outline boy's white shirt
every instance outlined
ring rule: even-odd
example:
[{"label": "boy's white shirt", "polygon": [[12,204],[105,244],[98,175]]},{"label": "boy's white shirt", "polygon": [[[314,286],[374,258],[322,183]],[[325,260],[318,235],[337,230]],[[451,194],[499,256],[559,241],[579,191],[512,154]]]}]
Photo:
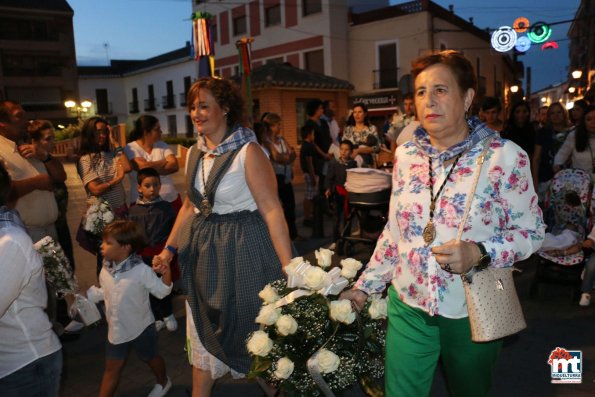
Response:
[{"label": "boy's white shirt", "polygon": [[[139,336],[150,324],[154,323],[155,319],[151,311],[149,299],[149,293],[160,299],[171,293],[173,283],[169,286],[165,285],[149,265],[140,264],[125,272],[116,272],[113,276],[103,267],[100,273],[99,280],[105,302],[105,312],[108,325],[108,340],[113,344],[121,344],[132,340]],[[130,257],[118,264],[116,268],[121,267]]]}]

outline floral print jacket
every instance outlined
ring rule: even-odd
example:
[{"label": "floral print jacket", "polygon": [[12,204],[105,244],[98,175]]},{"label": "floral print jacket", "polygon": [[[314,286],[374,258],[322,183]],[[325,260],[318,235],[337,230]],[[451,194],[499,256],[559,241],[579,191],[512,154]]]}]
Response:
[{"label": "floral print jacket", "polygon": [[[526,258],[539,249],[544,237],[545,227],[532,183],[529,160],[525,152],[513,142],[501,138],[477,119],[468,120],[471,133],[467,139],[443,152],[438,152],[430,143],[427,133],[420,127],[415,131],[413,140],[399,147],[395,154],[388,222],[377,243],[373,256],[356,284],[356,288],[368,293],[381,293],[388,283],[392,283],[400,299],[410,306],[418,308],[432,315],[440,315],[450,318],[462,318],[468,316],[462,282],[459,276],[442,270],[431,251],[431,246],[440,245],[456,238],[474,176],[477,158],[483,150],[486,138],[490,141],[462,238],[466,241],[482,242],[491,257],[491,267],[508,267]],[[422,232],[429,219],[430,198],[428,157],[432,158],[432,167],[434,171],[434,193],[439,189],[452,165],[444,162],[463,153],[437,201],[433,222],[436,229],[436,238],[429,246],[423,241]]]}]

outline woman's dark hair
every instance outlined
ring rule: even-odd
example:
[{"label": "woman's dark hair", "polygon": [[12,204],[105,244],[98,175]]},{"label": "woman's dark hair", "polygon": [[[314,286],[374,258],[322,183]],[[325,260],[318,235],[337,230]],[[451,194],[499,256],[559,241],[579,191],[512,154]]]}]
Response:
[{"label": "woman's dark hair", "polygon": [[[517,144],[531,157],[533,153],[535,144],[535,129],[533,123],[530,122],[530,106],[528,102],[524,101],[519,101],[514,103],[511,107],[505,127],[501,133],[501,137],[512,141]],[[526,108],[529,116],[526,123],[523,125],[517,125],[514,114],[517,109],[522,107]]]},{"label": "woman's dark hair", "polygon": [[576,126],[575,139],[575,150],[578,152],[582,152],[589,147],[589,133],[586,128],[585,121],[587,114],[591,112],[595,111],[595,105],[589,105],[585,110],[579,124]]},{"label": "woman's dark hair", "polygon": [[30,139],[34,141],[39,141],[42,136],[42,131],[49,129],[53,130],[53,126],[51,122],[47,120],[34,120],[27,124],[27,132]]},{"label": "woman's dark hair", "polygon": [[109,124],[106,120],[100,117],[91,117],[85,121],[81,129],[79,152],[80,157],[87,154],[97,154],[103,151],[109,151],[110,142],[108,137],[102,146],[98,145],[97,134],[98,134],[96,126],[97,124],[102,123]]},{"label": "woman's dark hair", "polygon": [[[357,107],[361,107],[364,112],[364,119],[363,123],[368,127],[372,124],[371,123],[368,117],[368,110],[365,104],[361,102],[359,102],[353,104],[352,109],[353,110]],[[346,123],[347,126],[354,126],[355,124],[355,120],[352,112],[348,118],[347,122]]]},{"label": "woman's dark hair", "polygon": [[[579,99],[581,100],[574,101],[573,104],[573,109],[579,107],[583,110],[583,116],[589,105],[584,99]],[[577,124],[581,122],[583,120],[574,120],[572,111],[569,112],[569,117],[572,123],[576,125]]]},{"label": "woman's dark hair", "polygon": [[144,231],[138,223],[128,220],[116,220],[107,225],[103,231],[102,236],[103,238],[112,237],[121,245],[131,245],[131,252],[136,252],[144,248],[146,243]]},{"label": "woman's dark hair", "polygon": [[495,108],[499,113],[501,110],[502,106],[500,100],[498,99],[499,98],[487,96],[489,97],[485,97],[483,101],[482,100],[481,109],[482,111],[486,111],[490,109],[494,109]]},{"label": "woman's dark hair", "polygon": [[270,135],[270,130],[271,132],[270,125],[265,121],[261,121],[263,122],[258,122],[253,124],[253,129],[257,138],[257,140],[260,145],[264,145],[267,141],[267,139]]},{"label": "woman's dark hair", "polygon": [[5,167],[4,161],[0,159],[0,206],[6,205],[11,189],[11,178],[8,172]]},{"label": "woman's dark hair", "polygon": [[134,127],[129,137],[129,142],[134,141],[143,137],[145,133],[150,132],[154,128],[157,123],[159,123],[159,119],[151,115],[142,115],[136,119],[134,123]]},{"label": "woman's dark hair", "polygon": [[320,106],[323,106],[323,102],[319,99],[314,99],[309,101],[308,101],[306,105],[306,113],[308,117],[312,117],[316,113]]},{"label": "woman's dark hair", "polygon": [[527,124],[531,124],[530,120],[531,110],[530,105],[528,102],[524,101],[518,101],[513,104],[510,109],[508,118],[507,123],[507,128],[520,127],[524,127],[516,125],[516,121],[514,116],[516,109],[520,107],[524,107],[527,109],[528,115]]},{"label": "woman's dark hair", "polygon": [[189,113],[195,102],[199,96],[200,89],[207,89],[215,99],[217,103],[226,113],[226,119],[228,128],[232,127],[236,124],[242,124],[244,121],[244,102],[239,87],[231,80],[208,77],[204,77],[197,80],[190,88],[187,95],[187,103]]},{"label": "woman's dark hair", "polygon": [[455,50],[446,50],[440,52],[420,57],[416,59],[412,62],[411,74],[414,81],[419,74],[429,67],[437,64],[441,64],[447,66],[455,76],[457,82],[463,94],[469,89],[473,89],[477,93],[477,81],[474,69],[470,61],[464,57],[463,53]]}]

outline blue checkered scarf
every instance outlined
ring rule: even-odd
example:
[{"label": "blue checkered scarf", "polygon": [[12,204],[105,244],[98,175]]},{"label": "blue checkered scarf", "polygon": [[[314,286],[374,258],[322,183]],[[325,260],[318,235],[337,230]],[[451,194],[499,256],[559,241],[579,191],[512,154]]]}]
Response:
[{"label": "blue checkered scarf", "polygon": [[136,266],[144,263],[141,257],[134,253],[127,258],[123,261],[119,263],[117,263],[110,261],[104,259],[103,263],[103,267],[105,268],[107,272],[111,274],[112,276],[117,273],[122,273],[130,270]]},{"label": "blue checkered scarf", "polygon": [[0,228],[3,228],[11,226],[15,226],[20,227],[26,230],[26,229],[23,223],[17,210],[11,209],[5,206],[0,206]]},{"label": "blue checkered scarf", "polygon": [[470,149],[480,142],[487,138],[488,138],[498,134],[489,128],[476,117],[475,116],[468,119],[467,123],[471,131],[468,137],[464,140],[442,152],[439,151],[431,145],[429,136],[425,129],[420,125],[414,132],[413,142],[424,152],[433,159],[439,158],[441,162],[448,160]]},{"label": "blue checkered scarf", "polygon": [[197,142],[197,148],[207,154],[211,154],[217,156],[233,150],[239,149],[245,144],[249,142],[257,142],[255,133],[250,129],[237,124],[236,123],[226,135],[223,140],[215,149],[211,150],[208,149],[204,136],[199,135]]}]

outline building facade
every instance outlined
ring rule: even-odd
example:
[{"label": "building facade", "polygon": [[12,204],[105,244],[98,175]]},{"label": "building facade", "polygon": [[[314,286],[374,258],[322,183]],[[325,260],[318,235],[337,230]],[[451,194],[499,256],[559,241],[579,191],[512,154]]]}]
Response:
[{"label": "building facade", "polygon": [[64,106],[64,101],[68,99],[78,100],[78,86],[73,27],[73,11],[66,0],[0,0],[0,99],[10,99],[21,103],[31,118],[48,119],[61,124],[71,116]]},{"label": "building facade", "polygon": [[[589,100],[595,100],[595,3],[591,0],[582,0],[567,35],[570,39],[569,52],[570,63],[569,64],[569,87],[574,87],[573,97],[579,98],[585,95],[590,90]],[[579,78],[573,78],[571,74],[574,70],[583,72]]]}]

